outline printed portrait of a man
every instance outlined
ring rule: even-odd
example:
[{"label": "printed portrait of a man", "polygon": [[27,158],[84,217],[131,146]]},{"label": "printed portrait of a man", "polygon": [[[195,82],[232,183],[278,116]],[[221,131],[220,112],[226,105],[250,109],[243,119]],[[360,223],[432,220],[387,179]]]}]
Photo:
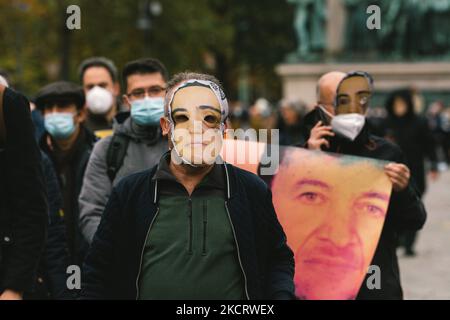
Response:
[{"label": "printed portrait of a man", "polygon": [[391,187],[380,163],[373,160],[346,156],[336,156],[322,152],[312,152],[297,148],[285,148],[278,172],[271,181],[271,185],[275,210],[287,236],[288,244],[294,252],[296,264],[295,273],[296,296],[301,299],[354,299],[359,290],[376,248],[387,210],[390,196]]}]

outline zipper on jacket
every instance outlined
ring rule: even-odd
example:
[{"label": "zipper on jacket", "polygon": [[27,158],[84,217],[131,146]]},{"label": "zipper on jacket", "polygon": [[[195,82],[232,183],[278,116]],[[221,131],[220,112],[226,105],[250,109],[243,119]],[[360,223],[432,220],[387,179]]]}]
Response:
[{"label": "zipper on jacket", "polygon": [[244,278],[245,292],[247,299],[250,300],[250,298],[248,293],[247,282],[247,278],[244,269],[242,265],[239,247],[233,223],[228,209],[227,202],[226,200],[225,202],[225,206],[228,216],[233,233],[234,239],[236,244],[238,259]]},{"label": "zipper on jacket", "polygon": [[188,208],[189,226],[189,244],[188,253],[191,254],[193,253],[193,230],[192,211],[192,200],[193,199],[189,198],[188,203]]},{"label": "zipper on jacket", "polygon": [[203,244],[202,255],[205,256],[206,254],[206,241],[207,217],[207,200],[204,200],[203,203]]},{"label": "zipper on jacket", "polygon": [[158,207],[156,212],[147,231],[147,232],[144,243],[142,247],[141,255],[140,260],[138,274],[136,280],[136,300],[140,299],[139,298],[139,280],[142,269],[142,265],[143,257],[145,249],[145,245],[147,242],[150,231],[159,212],[159,207]]}]

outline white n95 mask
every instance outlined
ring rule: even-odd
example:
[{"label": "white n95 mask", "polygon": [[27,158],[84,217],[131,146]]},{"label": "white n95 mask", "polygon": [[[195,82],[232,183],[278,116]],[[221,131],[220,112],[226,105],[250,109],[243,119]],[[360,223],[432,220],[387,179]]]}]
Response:
[{"label": "white n95 mask", "polygon": [[354,141],[359,134],[363,128],[365,124],[365,116],[358,113],[351,113],[349,114],[345,114],[334,116],[332,120],[331,119],[331,124],[333,131],[353,141]]},{"label": "white n95 mask", "polygon": [[100,115],[105,114],[110,111],[113,103],[113,96],[111,92],[99,86],[95,86],[95,87],[88,91],[86,95],[86,103],[87,107],[92,114]]}]

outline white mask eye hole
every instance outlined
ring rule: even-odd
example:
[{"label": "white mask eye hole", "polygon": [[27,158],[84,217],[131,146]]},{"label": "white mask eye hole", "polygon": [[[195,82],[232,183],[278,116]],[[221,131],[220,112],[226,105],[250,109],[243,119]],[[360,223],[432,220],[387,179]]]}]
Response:
[{"label": "white mask eye hole", "polygon": [[172,117],[174,121],[175,124],[181,123],[185,123],[185,122],[189,121],[189,117],[187,115],[183,114],[176,114],[176,115]]},{"label": "white mask eye hole", "polygon": [[216,116],[212,115],[206,115],[203,120],[207,126],[211,127],[215,127],[219,126],[220,122],[220,118]]}]

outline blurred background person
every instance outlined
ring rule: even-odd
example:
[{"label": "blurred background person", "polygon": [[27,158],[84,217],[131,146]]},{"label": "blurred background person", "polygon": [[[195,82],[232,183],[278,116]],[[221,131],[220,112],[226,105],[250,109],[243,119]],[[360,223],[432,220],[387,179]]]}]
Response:
[{"label": "blurred background person", "polygon": [[250,127],[249,120],[249,114],[247,109],[245,105],[240,101],[230,101],[229,105],[230,111],[229,110],[230,113],[228,119],[227,118],[229,128],[236,129],[242,128],[243,129],[247,129]]},{"label": "blurred background person", "polygon": [[305,139],[303,135],[303,119],[307,112],[307,107],[305,103],[299,100],[296,101],[284,99],[285,100],[280,101],[279,108],[279,117],[277,126],[280,131],[280,139],[279,141],[280,145],[298,145],[304,143]]},{"label": "blurred background person", "polygon": [[442,115],[442,129],[444,134],[443,139],[443,144],[442,148],[444,153],[444,158],[447,162],[447,163],[443,168],[444,170],[447,169],[450,164],[450,107],[448,107],[443,110]]},{"label": "blurred background person", "polygon": [[[412,179],[417,189],[419,196],[422,197],[426,190],[425,159],[428,159],[430,164],[430,174],[433,180],[437,178],[437,161],[435,149],[435,143],[431,131],[425,118],[415,113],[413,97],[411,90],[407,89],[400,89],[391,93],[387,99],[386,104],[386,109],[388,113],[384,126],[385,137],[399,146],[404,153],[411,172]],[[406,256],[415,256],[414,247],[417,231],[405,231],[400,238],[400,244],[405,250]]]},{"label": "blurred background person", "polygon": [[416,115],[423,116],[426,108],[425,99],[422,93],[419,89],[418,87],[414,85],[410,87],[410,89],[412,97],[414,111]]},{"label": "blurred background person", "polygon": [[426,116],[427,117],[429,126],[431,130],[436,143],[436,148],[437,156],[440,161],[440,166],[442,169],[446,169],[450,163],[450,146],[449,142],[450,124],[449,114],[447,110],[445,110],[445,104],[441,101],[434,101],[429,107]]},{"label": "blurred background person", "polygon": [[268,130],[266,135],[264,135],[264,138],[267,137],[267,141],[261,141],[269,143],[271,142],[271,129],[276,129],[277,117],[274,111],[273,107],[267,99],[263,98],[258,98],[253,105],[249,108],[249,121],[250,127],[256,131],[256,138],[259,142],[263,137],[262,132],[264,132],[259,130]]},{"label": "blurred background person", "polygon": [[83,61],[79,67],[79,76],[86,98],[87,113],[85,122],[85,126],[101,138],[112,134],[112,126],[115,115],[119,112],[118,97],[120,94],[120,87],[117,69],[113,61],[104,57],[91,57]]},{"label": "blurred background person", "polygon": [[370,132],[375,135],[381,137],[384,135],[384,124],[386,120],[387,114],[387,112],[385,108],[381,106],[374,106],[376,107],[371,107],[367,110],[366,117],[367,122],[370,129]]}]

